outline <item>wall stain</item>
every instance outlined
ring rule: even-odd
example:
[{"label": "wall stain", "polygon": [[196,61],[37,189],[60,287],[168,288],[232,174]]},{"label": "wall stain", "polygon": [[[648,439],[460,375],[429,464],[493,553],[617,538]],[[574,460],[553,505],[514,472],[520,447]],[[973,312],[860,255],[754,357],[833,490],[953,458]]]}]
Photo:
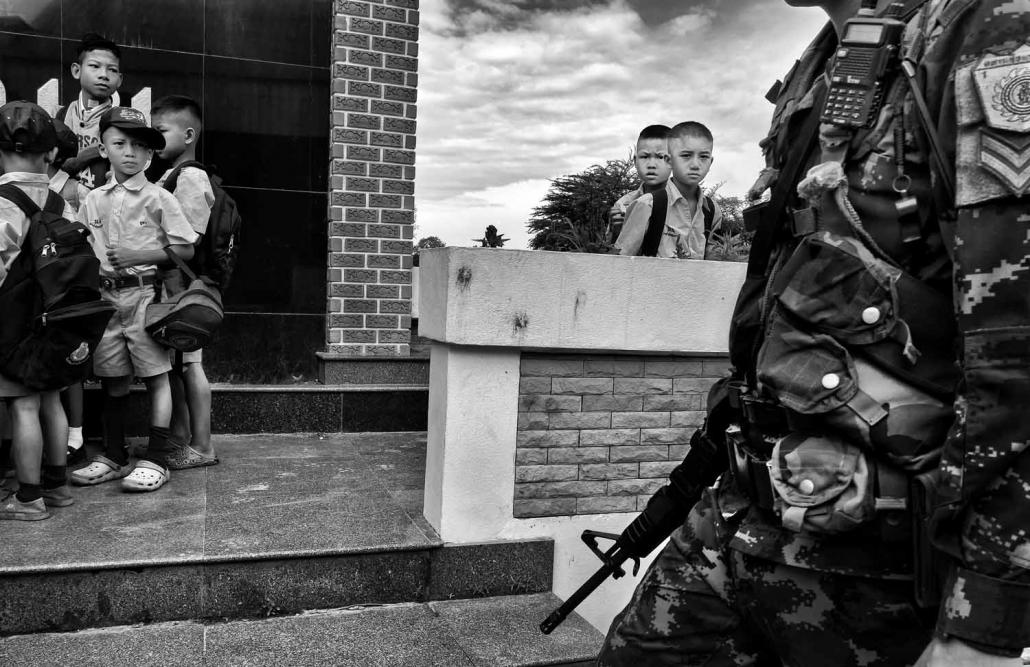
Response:
[{"label": "wall stain", "polygon": [[519,312],[514,315],[512,326],[512,332],[514,336],[521,333],[528,327],[529,323],[528,315],[524,312]]},{"label": "wall stain", "polygon": [[470,267],[466,266],[461,266],[457,273],[456,284],[460,291],[469,291],[472,279],[472,271]]},{"label": "wall stain", "polygon": [[578,290],[575,298],[574,309],[574,319],[578,319],[579,310],[581,306],[586,306],[587,300],[587,293],[583,290]]}]

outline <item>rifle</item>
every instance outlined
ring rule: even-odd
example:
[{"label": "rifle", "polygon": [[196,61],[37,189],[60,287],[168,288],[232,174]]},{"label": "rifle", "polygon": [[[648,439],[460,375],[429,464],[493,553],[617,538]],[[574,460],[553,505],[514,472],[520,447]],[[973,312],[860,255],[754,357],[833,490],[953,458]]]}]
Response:
[{"label": "rifle", "polygon": [[[542,633],[549,634],[571,614],[577,606],[610,577],[618,579],[626,573],[621,567],[624,562],[631,559],[633,563],[632,575],[636,576],[639,570],[640,558],[630,555],[626,549],[617,543],[619,535],[591,530],[585,530],[580,537],[603,564],[597,571],[559,607],[550,614],[539,626]],[[613,541],[613,545],[603,553],[597,545],[597,537]]]}]

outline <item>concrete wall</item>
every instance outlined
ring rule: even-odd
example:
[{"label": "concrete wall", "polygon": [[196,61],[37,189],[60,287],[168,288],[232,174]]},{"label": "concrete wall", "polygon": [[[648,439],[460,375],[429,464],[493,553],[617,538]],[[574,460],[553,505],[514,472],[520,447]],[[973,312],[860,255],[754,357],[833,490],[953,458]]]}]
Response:
[{"label": "concrete wall", "polygon": [[[526,517],[516,515],[516,484],[538,484],[525,478],[518,482],[519,433],[543,430],[540,413],[546,414],[548,430],[570,431],[581,450],[584,431],[622,430],[617,413],[651,413],[656,432],[647,438],[683,438],[690,426],[672,427],[673,413],[690,413],[691,424],[699,418],[699,400],[710,380],[724,370],[730,311],[744,276],[744,264],[452,247],[421,251],[420,333],[432,341],[424,514],[446,542],[549,536],[555,540],[554,592],[566,598],[598,568],[599,562],[578,539],[584,528],[619,533],[659,481],[657,476],[640,486],[641,461],[633,461],[638,476],[632,496],[635,507],[615,507],[619,511],[578,515],[576,507],[566,502],[567,516]],[[607,582],[578,611],[597,628],[604,630],[628,600],[637,580],[628,577]],[[585,426],[560,415],[551,430],[551,417],[567,413],[549,408],[611,400],[609,408],[588,411],[606,413],[608,429],[602,429],[600,416]],[[666,469],[680,453],[683,442],[654,444],[666,457],[660,463]],[[641,410],[619,410],[617,403],[640,399]],[[523,436],[521,466],[549,466],[526,462],[528,436]],[[640,377],[615,377],[639,369]],[[612,448],[607,448],[605,466],[611,463]],[[583,468],[576,462],[577,483]],[[685,390],[677,398],[676,382]]]}]

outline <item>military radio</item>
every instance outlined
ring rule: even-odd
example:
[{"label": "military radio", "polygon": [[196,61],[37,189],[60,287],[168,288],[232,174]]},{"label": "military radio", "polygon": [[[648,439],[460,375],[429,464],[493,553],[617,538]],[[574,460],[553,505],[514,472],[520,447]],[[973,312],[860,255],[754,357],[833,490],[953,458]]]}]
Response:
[{"label": "military radio", "polygon": [[865,2],[856,17],[846,22],[840,43],[833,60],[826,100],[819,120],[841,127],[858,129],[872,125],[877,117],[889,79],[896,71],[900,63],[900,49],[905,23],[899,19],[904,6],[900,3],[892,3],[882,17],[873,17],[875,2]]}]

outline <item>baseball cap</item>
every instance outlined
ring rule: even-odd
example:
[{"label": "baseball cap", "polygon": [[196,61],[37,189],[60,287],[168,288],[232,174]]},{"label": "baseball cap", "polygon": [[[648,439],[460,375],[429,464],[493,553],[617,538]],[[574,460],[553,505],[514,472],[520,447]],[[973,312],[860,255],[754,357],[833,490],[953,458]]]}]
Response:
[{"label": "baseball cap", "polygon": [[57,160],[62,162],[67,159],[75,157],[78,152],[78,138],[70,128],[60,120],[55,118],[53,122],[56,132],[58,152]]},{"label": "baseball cap", "polygon": [[149,126],[143,113],[135,108],[117,106],[109,109],[101,117],[99,125],[101,137],[109,127],[116,127],[130,135],[144,140],[150,148],[157,150],[163,148],[165,144],[163,134]]},{"label": "baseball cap", "polygon": [[0,107],[0,149],[20,153],[46,153],[57,144],[57,136],[52,119],[44,109],[33,103],[25,101],[13,101]]}]

